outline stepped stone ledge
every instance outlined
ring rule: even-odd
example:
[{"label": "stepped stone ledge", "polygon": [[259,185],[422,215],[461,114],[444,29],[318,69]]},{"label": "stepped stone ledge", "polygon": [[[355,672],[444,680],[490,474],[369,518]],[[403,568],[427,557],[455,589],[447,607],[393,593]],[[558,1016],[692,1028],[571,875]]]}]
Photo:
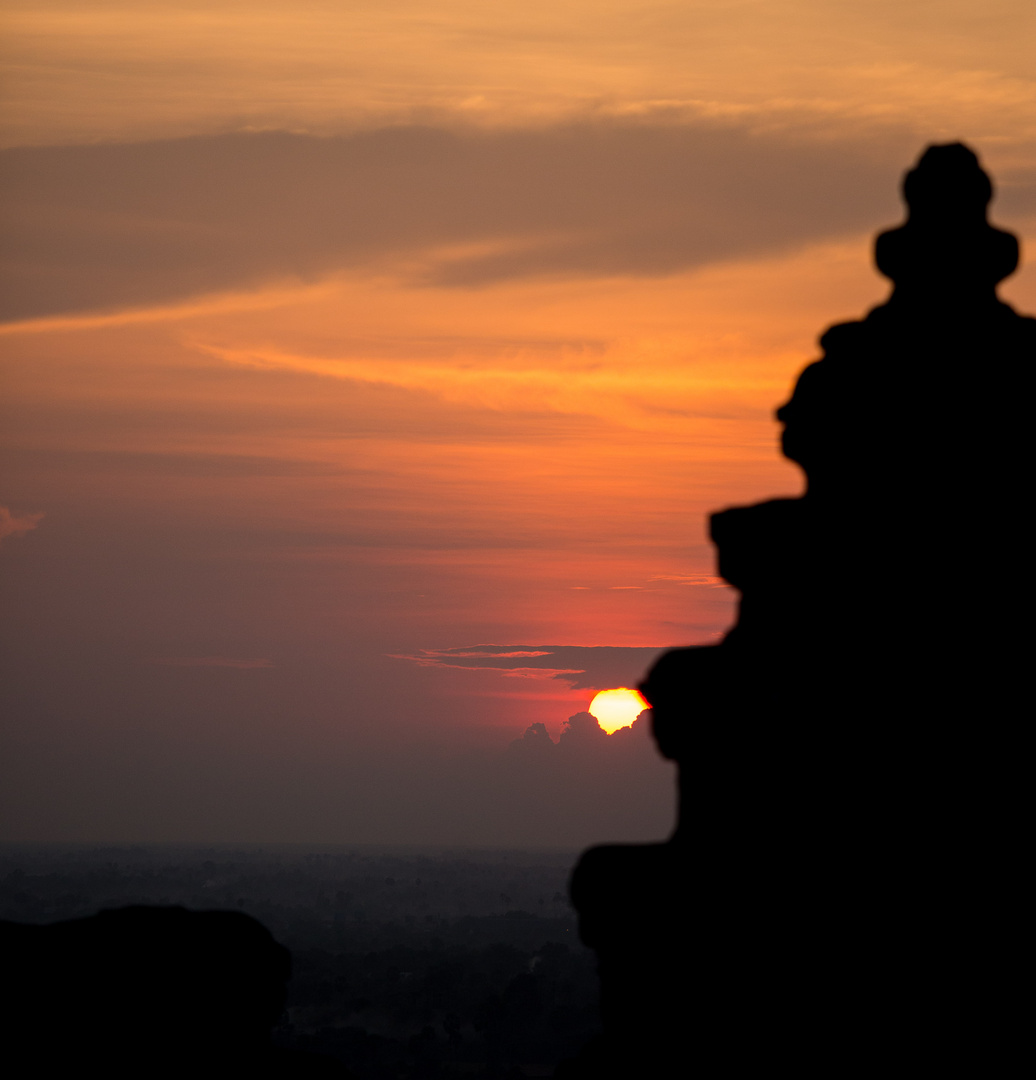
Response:
[{"label": "stepped stone ledge", "polygon": [[597,846],[583,854],[570,883],[584,941],[598,952],[604,1034],[558,1077],[751,1077],[781,1068],[801,1077],[1009,1076],[1030,1056],[1019,987],[1029,971],[1031,807],[1030,691],[1032,417],[1036,322],[999,300],[995,288],[1019,265],[1018,241],[986,220],[993,187],[972,150],[959,144],[929,146],[903,183],[906,223],[877,236],[875,264],[895,287],[863,320],[830,327],[819,340],[823,356],[803,370],[790,400],[778,410],[784,454],[804,470],[805,494],[717,512],[710,521],[720,574],[741,593],[737,621],[719,645],[676,649],[663,656],[643,681],[659,751],[679,764],[679,815],[674,834],[662,844]]}]

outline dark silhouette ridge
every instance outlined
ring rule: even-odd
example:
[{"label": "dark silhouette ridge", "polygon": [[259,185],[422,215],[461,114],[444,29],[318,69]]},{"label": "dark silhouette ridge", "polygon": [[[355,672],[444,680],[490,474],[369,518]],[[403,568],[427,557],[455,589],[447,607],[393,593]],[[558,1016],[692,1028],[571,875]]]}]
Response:
[{"label": "dark silhouette ridge", "polygon": [[185,908],[136,906],[101,912],[94,916],[39,926],[0,921],[0,947],[3,957],[4,1055],[13,1076],[187,1077],[324,1077],[348,1080],[351,1074],[331,1059],[273,1047],[269,1034],[283,1011],[291,956],[256,919],[235,911],[189,911]]},{"label": "dark silhouette ridge", "polygon": [[930,146],[903,184],[909,219],[876,239],[877,266],[895,285],[892,296],[860,321],[834,326],[821,337],[824,358],[806,368],[778,417],[784,423],[783,451],[806,471],[807,494],[719,512],[710,519],[721,575],[742,592],[738,621],[719,646],[675,650],[660,658],[643,683],[660,752],[680,764],[680,810],[676,831],[666,844],[591,848],[578,863],[570,885],[584,940],[599,954],[605,1036],[558,1076],[756,1076],[783,1067],[801,1076],[1010,1075],[1023,1056],[1020,1000],[1029,773],[1027,736],[1018,714],[1027,662],[1017,624],[1029,614],[1027,515],[1035,323],[998,300],[995,288],[1018,264],[1018,241],[985,220],[993,186],[967,146]]},{"label": "dark silhouette ridge", "polygon": [[[142,901],[145,896],[161,897],[164,904],[229,906],[257,917],[293,953],[286,1011],[272,1033],[275,1046],[328,1055],[365,1080],[427,1080],[459,1076],[499,1080],[548,1074],[552,1064],[572,1055],[598,1029],[595,957],[577,943],[577,926],[564,892],[572,858],[562,853],[324,846],[271,848],[234,845],[7,845],[0,845],[0,917],[30,923],[65,921],[94,913],[96,896],[109,908]],[[15,974],[0,940],[0,968],[31,1015],[58,1030],[57,978],[33,1004],[31,987],[12,986]],[[117,1003],[98,1007],[104,1038],[124,1033]],[[4,1063],[28,1038],[3,1015]],[[140,949],[156,973],[162,970],[161,952]],[[207,973],[211,964],[189,960],[191,967]],[[8,1067],[3,1080],[20,1075]]]}]

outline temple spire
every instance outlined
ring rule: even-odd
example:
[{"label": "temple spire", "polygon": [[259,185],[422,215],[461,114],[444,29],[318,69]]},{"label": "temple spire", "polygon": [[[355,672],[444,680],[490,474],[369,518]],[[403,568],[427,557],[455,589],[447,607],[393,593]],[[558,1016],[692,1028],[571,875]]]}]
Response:
[{"label": "temple spire", "polygon": [[946,302],[959,302],[962,295],[987,298],[998,283],[1015,271],[1020,257],[1016,237],[989,224],[986,213],[994,191],[990,180],[979,164],[977,156],[961,143],[930,146],[903,181],[903,195],[910,212],[906,224],[878,235],[875,247],[875,261],[880,272],[895,282],[898,292],[908,292],[912,301],[919,295],[939,296]]}]

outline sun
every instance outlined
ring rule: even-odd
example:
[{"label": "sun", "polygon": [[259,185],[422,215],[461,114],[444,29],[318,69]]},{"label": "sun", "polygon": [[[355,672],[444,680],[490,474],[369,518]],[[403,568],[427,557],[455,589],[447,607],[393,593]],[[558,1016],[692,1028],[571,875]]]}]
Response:
[{"label": "sun", "polygon": [[633,689],[623,687],[599,691],[590,704],[589,711],[598,721],[601,728],[609,734],[621,728],[631,726],[641,712],[650,706],[639,692]]}]

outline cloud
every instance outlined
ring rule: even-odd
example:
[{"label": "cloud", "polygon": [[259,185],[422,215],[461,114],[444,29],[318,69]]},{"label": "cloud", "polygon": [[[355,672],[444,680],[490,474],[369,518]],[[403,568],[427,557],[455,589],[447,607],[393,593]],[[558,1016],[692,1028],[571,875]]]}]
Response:
[{"label": "cloud", "polygon": [[274,282],[312,280],[357,267],[406,269],[414,280],[463,288],[544,274],[569,277],[670,274],[728,259],[782,250],[891,223],[897,216],[896,187],[903,163],[916,153],[915,137],[890,137],[864,152],[853,142],[801,141],[718,122],[681,123],[599,118],[532,130],[461,132],[411,126],[322,138],[282,133],[232,134],[123,145],[16,148],[2,153],[3,228],[7,237],[0,316],[8,320],[149,305]]},{"label": "cloud", "polygon": [[652,575],[649,581],[669,581],[685,586],[696,586],[714,588],[728,588],[729,584],[721,577],[713,575],[698,574],[690,575],[668,574]]},{"label": "cloud", "polygon": [[9,468],[29,464],[56,469],[71,475],[81,472],[134,474],[147,476],[186,477],[202,479],[262,477],[314,477],[343,475],[345,468],[338,463],[315,460],[304,460],[257,455],[218,453],[95,450],[81,448],[69,449],[15,447],[5,451],[3,457]]},{"label": "cloud", "polygon": [[567,755],[583,756],[589,753],[613,753],[628,754],[633,746],[651,745],[644,740],[650,733],[649,710],[644,710],[631,724],[610,734],[603,729],[594,715],[585,711],[569,716],[561,730],[557,741],[552,740],[544,723],[535,723],[527,727],[523,735],[509,744],[506,754],[530,761],[565,760]]},{"label": "cloud", "polygon": [[43,512],[17,515],[12,513],[8,507],[0,505],[0,540],[13,536],[19,536],[35,529],[44,516]]},{"label": "cloud", "polygon": [[274,666],[270,659],[260,658],[234,658],[219,656],[209,656],[207,657],[156,657],[151,659],[149,663],[161,666],[178,667],[216,667],[240,669],[247,669],[270,668]]},{"label": "cloud", "polygon": [[441,667],[497,671],[505,676],[563,680],[573,689],[600,689],[636,685],[659,654],[670,646],[652,647],[582,646],[560,645],[478,645],[435,650],[422,650],[418,653],[399,657],[426,667]]},{"label": "cloud", "polygon": [[627,841],[663,838],[673,823],[673,770],[671,763],[663,761],[651,736],[649,716],[645,711],[633,724],[608,735],[589,712],[571,715],[554,741],[543,723],[533,724],[503,752],[491,773],[494,791],[518,820],[541,821],[539,828],[545,836],[582,833],[589,840]]}]

